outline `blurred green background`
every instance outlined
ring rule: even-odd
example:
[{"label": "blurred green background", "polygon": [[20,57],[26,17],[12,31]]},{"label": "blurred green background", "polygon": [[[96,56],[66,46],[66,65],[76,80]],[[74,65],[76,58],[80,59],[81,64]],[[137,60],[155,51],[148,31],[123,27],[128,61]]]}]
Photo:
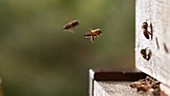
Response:
[{"label": "blurred green background", "polygon": [[[135,0],[0,0],[0,77],[3,82],[3,88],[6,96],[88,96],[88,68],[112,68],[116,69],[123,68],[134,68],[134,36]],[[84,33],[95,28],[101,28],[103,35],[96,39],[94,43],[91,42],[83,37]],[[64,24],[74,19],[80,20],[80,26],[76,27],[73,34],[72,33],[64,32],[62,28]]]}]

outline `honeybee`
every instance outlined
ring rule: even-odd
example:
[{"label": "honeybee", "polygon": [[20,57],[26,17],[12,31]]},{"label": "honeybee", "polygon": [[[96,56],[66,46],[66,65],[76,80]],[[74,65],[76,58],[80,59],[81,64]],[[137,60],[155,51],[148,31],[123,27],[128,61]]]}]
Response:
[{"label": "honeybee", "polygon": [[[160,91],[160,82],[155,79],[151,77],[147,76],[145,79],[141,79],[137,81],[131,83],[130,86],[132,88],[136,88],[137,90],[137,92],[143,91],[144,92],[149,92],[147,93],[151,92],[153,94],[157,91],[158,94]],[[150,95],[153,96],[161,96],[159,95]]]},{"label": "honeybee", "polygon": [[150,86],[144,85],[140,85],[135,88],[137,88],[137,92],[144,91],[142,92],[147,92],[150,88]]},{"label": "honeybee", "polygon": [[140,80],[135,82],[134,82],[130,84],[131,89],[132,88],[136,88],[138,93],[140,91],[141,91],[145,92],[149,90],[148,89],[151,87],[149,86],[147,86],[146,82],[144,80]]},{"label": "honeybee", "polygon": [[148,24],[146,20],[144,23],[143,21],[142,28],[143,29],[149,30],[148,29]]},{"label": "honeybee", "polygon": [[79,21],[77,20],[73,20],[63,26],[63,29],[66,31],[71,31],[72,33],[72,29],[79,25]]},{"label": "honeybee", "polygon": [[[151,35],[151,40],[152,38],[152,32],[149,32],[148,29],[149,26],[146,20],[144,23],[143,21],[142,27],[143,33],[145,37],[145,38],[149,39]],[[152,24],[150,24],[151,30],[152,31],[153,31],[152,28]]]},{"label": "honeybee", "polygon": [[143,49],[140,51],[140,53],[144,59],[146,59],[148,62],[150,60],[151,56],[152,55],[151,50],[150,50],[147,48]]},{"label": "honeybee", "polygon": [[90,38],[90,42],[91,40],[93,42],[95,38],[101,35],[102,35],[102,33],[101,29],[97,28],[98,29],[90,30],[89,32],[85,33],[85,38]]}]

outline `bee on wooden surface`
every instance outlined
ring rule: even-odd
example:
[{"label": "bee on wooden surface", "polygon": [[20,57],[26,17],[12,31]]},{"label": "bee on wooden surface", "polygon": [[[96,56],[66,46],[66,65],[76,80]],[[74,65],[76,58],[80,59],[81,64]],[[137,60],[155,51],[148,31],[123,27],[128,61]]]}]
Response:
[{"label": "bee on wooden surface", "polygon": [[149,30],[148,29],[148,24],[146,20],[144,23],[143,21],[142,28],[143,29]]},{"label": "bee on wooden surface", "polygon": [[130,85],[131,88],[136,88],[138,93],[140,91],[147,92],[149,90],[150,86],[147,86],[145,81],[141,80],[135,82],[132,82]]},{"label": "bee on wooden surface", "polygon": [[147,48],[143,49],[140,51],[140,53],[144,59],[148,60],[146,61],[150,60],[151,56],[152,53],[150,52],[152,51]]},{"label": "bee on wooden surface", "polygon": [[90,32],[85,33],[85,38],[90,38],[90,42],[91,40],[93,42],[95,38],[101,35],[102,35],[102,33],[101,29],[97,28],[98,29],[90,30]]},{"label": "bee on wooden surface", "polygon": [[69,31],[72,32],[73,28],[74,28],[79,25],[79,21],[77,20],[73,20],[63,26],[63,28],[65,31]]},{"label": "bee on wooden surface", "polygon": [[[145,37],[145,38],[150,39],[150,35],[152,40],[152,32],[147,31],[149,30],[148,29],[149,26],[146,20],[144,23],[143,21],[142,27],[143,33]],[[151,26],[151,31],[152,31],[152,24],[149,24],[151,25],[150,28]]]},{"label": "bee on wooden surface", "polygon": [[162,96],[160,95],[156,95],[161,93],[160,86],[160,82],[155,79],[151,77],[147,76],[146,78],[142,79],[139,80],[131,83],[130,86],[132,88],[136,88],[137,90],[137,92],[146,92],[149,94],[146,96]]}]

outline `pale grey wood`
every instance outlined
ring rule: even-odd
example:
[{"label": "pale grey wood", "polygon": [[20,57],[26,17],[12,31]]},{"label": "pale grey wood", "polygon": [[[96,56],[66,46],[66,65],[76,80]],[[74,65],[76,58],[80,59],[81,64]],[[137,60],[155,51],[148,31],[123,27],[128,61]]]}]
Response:
[{"label": "pale grey wood", "polygon": [[169,96],[170,96],[170,91],[169,87],[163,84],[160,84],[161,91],[162,89],[166,95],[167,94]]},{"label": "pale grey wood", "polygon": [[94,96],[94,72],[91,68],[89,71],[89,96]]},{"label": "pale grey wood", "polygon": [[[117,69],[115,72],[115,70],[105,69],[90,69],[89,72],[89,96],[126,96],[124,95],[131,96],[141,96],[141,94],[138,94],[136,88],[131,89],[130,84],[131,83],[135,81],[140,79],[145,78],[146,74],[139,72],[138,72],[134,70],[122,71],[121,69],[121,71]],[[136,95],[137,94],[139,95]]]},{"label": "pale grey wood", "polygon": [[94,81],[94,96],[147,96],[147,95],[143,93],[144,94],[138,93],[137,93],[136,89],[132,89],[129,85],[130,85],[130,82],[125,82],[121,81],[123,82],[118,81],[120,82],[112,81]]},{"label": "pale grey wood", "polygon": [[[145,73],[146,73],[157,79],[163,83],[167,86],[170,86],[170,0],[136,0],[136,44],[135,49],[136,57],[135,55],[136,61],[136,67]],[[152,23],[153,27],[153,39],[151,40],[152,39],[149,40],[144,37],[141,27],[143,22],[146,21],[147,19],[148,24]],[[149,61],[145,60],[142,56],[141,57],[140,50],[146,48],[148,47],[151,51],[152,53],[151,58]]]}]

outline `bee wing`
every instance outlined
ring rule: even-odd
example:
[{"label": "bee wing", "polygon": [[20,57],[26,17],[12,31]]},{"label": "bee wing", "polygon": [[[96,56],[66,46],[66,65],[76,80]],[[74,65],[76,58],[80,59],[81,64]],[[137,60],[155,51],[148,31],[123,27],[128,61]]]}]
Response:
[{"label": "bee wing", "polygon": [[86,33],[85,32],[85,36],[84,34],[85,38],[90,38],[91,36]]},{"label": "bee wing", "polygon": [[85,38],[90,38],[91,37],[90,32],[87,32],[84,34]]},{"label": "bee wing", "polygon": [[94,40],[97,36],[93,36]]},{"label": "bee wing", "polygon": [[74,32],[72,28],[68,29],[63,30],[71,33],[75,33]]},{"label": "bee wing", "polygon": [[90,38],[92,37],[86,36],[84,37],[86,38]]}]

